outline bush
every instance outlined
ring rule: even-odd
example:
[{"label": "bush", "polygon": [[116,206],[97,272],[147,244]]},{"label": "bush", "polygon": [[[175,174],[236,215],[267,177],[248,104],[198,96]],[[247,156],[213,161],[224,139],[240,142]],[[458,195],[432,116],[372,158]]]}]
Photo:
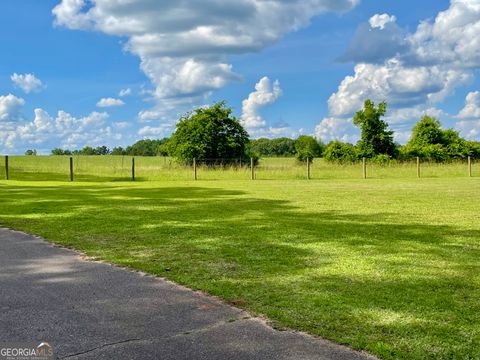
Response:
[{"label": "bush", "polygon": [[322,156],[322,148],[321,146],[314,137],[310,136],[303,135],[298,138],[295,143],[296,155],[297,160],[302,161],[307,161],[307,158],[313,159],[313,158]]},{"label": "bush", "polygon": [[337,140],[330,143],[325,149],[323,154],[325,159],[330,162],[349,163],[358,161],[359,156],[358,152],[355,146],[351,144],[347,143],[343,143]]}]

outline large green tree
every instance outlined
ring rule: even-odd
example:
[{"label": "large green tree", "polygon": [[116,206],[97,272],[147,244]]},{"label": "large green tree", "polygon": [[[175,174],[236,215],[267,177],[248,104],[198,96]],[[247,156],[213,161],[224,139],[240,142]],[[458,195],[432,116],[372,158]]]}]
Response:
[{"label": "large green tree", "polygon": [[296,154],[296,158],[301,161],[306,161],[308,158],[312,159],[316,157],[320,157],[322,154],[322,147],[318,141],[312,136],[302,135],[296,140],[295,144]]},{"label": "large green tree", "polygon": [[357,145],[361,156],[368,157],[373,157],[377,155],[384,154],[390,156],[395,156],[396,148],[393,138],[393,131],[388,129],[388,123],[381,119],[385,114],[387,110],[387,106],[386,102],[381,102],[377,108],[371,100],[366,100],[364,104],[364,108],[356,113],[354,119],[354,124],[361,128],[361,139]]},{"label": "large green tree", "polygon": [[232,116],[232,109],[226,106],[225,102],[220,102],[209,107],[199,108],[181,118],[174,133],[168,143],[169,154],[184,162],[191,162],[194,158],[206,162],[221,159],[228,161],[246,157],[246,147],[249,142],[249,135],[237,119],[236,117]]}]

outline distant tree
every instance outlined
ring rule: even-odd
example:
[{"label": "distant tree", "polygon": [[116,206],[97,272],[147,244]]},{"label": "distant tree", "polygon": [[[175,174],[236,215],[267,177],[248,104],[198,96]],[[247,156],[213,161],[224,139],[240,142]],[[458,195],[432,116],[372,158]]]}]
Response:
[{"label": "distant tree", "polygon": [[225,102],[220,102],[209,107],[196,109],[182,117],[177,125],[176,130],[169,142],[168,148],[171,155],[184,162],[191,162],[194,158],[205,161],[222,158],[225,161],[246,157],[246,146],[249,141],[249,135],[237,119],[232,114],[232,108],[226,107]]},{"label": "distant tree", "polygon": [[358,160],[359,156],[357,148],[353,145],[348,143],[343,143],[337,140],[327,145],[324,151],[324,159],[331,162],[348,163],[354,162]]},{"label": "distant tree", "polygon": [[385,102],[380,103],[377,108],[371,100],[366,100],[364,104],[364,108],[356,113],[353,121],[356,126],[360,127],[361,131],[361,139],[358,143],[357,146],[361,155],[365,157],[373,157],[380,154],[395,156],[396,150],[396,146],[393,140],[393,131],[388,130],[388,124],[381,118],[386,114],[387,106]]},{"label": "distant tree", "polygon": [[295,142],[296,158],[301,161],[305,161],[309,158],[312,159],[316,157],[321,157],[322,153],[322,147],[316,139],[312,136],[302,135]]},{"label": "distant tree", "polygon": [[294,156],[296,152],[295,147],[295,140],[285,137],[272,139],[263,138],[251,140],[248,146],[249,150],[253,152],[257,153],[262,156],[271,157],[285,157]]},{"label": "distant tree", "polygon": [[96,155],[106,155],[110,154],[110,150],[105,146],[99,146],[94,149],[95,156]]},{"label": "distant tree", "polygon": [[435,118],[427,116],[424,116],[420,121],[416,123],[412,130],[412,135],[407,145],[415,149],[415,147],[419,148],[423,146],[435,144],[442,144],[444,135],[443,131],[442,131],[440,122]]},{"label": "distant tree", "polygon": [[114,147],[111,152],[111,155],[126,155],[126,150],[124,148],[120,147]]},{"label": "distant tree", "polygon": [[79,154],[82,155],[96,155],[95,151],[92,147],[88,146],[85,146],[81,151],[80,149]]},{"label": "distant tree", "polygon": [[37,155],[37,151],[34,149],[28,149],[25,153],[25,155],[30,156],[35,156]]},{"label": "distant tree", "polygon": [[59,148],[54,148],[51,152],[52,155],[72,155],[72,152],[70,150],[66,149],[66,150]]},{"label": "distant tree", "polygon": [[441,161],[464,158],[468,156],[475,158],[480,157],[480,155],[477,150],[478,148],[475,144],[460,137],[460,134],[452,129],[442,130],[440,122],[434,117],[424,116],[420,121],[416,123],[412,130],[412,136],[406,146],[402,147],[400,154],[400,158],[405,159],[410,159],[418,156],[426,160]]},{"label": "distant tree", "polygon": [[159,147],[167,141],[167,139],[155,140],[145,139],[141,140],[126,148],[126,154],[134,156],[156,156],[158,152]]}]

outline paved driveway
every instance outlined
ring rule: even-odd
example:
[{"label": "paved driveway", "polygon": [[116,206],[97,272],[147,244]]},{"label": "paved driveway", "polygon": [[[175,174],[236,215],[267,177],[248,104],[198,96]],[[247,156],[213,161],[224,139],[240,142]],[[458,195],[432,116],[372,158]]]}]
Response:
[{"label": "paved driveway", "polygon": [[372,359],[366,356],[329,342],[294,332],[276,331],[243,311],[225,304],[215,299],[178,286],[170,282],[100,263],[83,260],[78,253],[53,246],[38,238],[0,228],[0,342],[15,341],[46,341],[53,345],[56,357],[72,359],[290,359]]}]

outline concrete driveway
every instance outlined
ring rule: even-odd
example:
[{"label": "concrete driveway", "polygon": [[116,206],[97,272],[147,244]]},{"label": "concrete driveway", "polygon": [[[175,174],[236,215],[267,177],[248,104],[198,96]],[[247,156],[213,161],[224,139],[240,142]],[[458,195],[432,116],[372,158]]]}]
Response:
[{"label": "concrete driveway", "polygon": [[24,341],[48,342],[52,345],[56,357],[70,359],[281,359],[373,359],[367,356],[326,341],[295,332],[277,331],[245,312],[213,298],[194,292],[162,279],[144,275],[105,264],[85,260],[76,252],[52,246],[40,238],[0,228],[0,343]]}]

